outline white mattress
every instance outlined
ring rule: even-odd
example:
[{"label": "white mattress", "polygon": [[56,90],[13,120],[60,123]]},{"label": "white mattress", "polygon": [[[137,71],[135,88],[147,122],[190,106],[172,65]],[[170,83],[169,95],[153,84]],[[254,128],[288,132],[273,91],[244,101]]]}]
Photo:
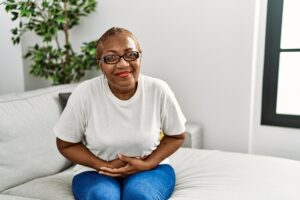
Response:
[{"label": "white mattress", "polygon": [[170,161],[176,170],[177,178],[176,189],[170,200],[300,200],[300,161],[295,161],[286,159],[246,154],[207,150],[201,150],[180,148],[176,153],[171,156]]}]

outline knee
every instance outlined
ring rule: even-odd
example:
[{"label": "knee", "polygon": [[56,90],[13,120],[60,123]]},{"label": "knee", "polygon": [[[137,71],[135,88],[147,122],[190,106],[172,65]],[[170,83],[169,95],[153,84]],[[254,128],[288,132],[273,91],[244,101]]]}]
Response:
[{"label": "knee", "polygon": [[[159,200],[160,198],[159,196],[155,197],[155,193],[154,195],[153,191],[147,191],[147,188],[150,188],[148,187],[143,187],[136,185],[135,186],[131,186],[123,188],[122,199],[123,200]],[[150,187],[151,188],[151,185]]]},{"label": "knee", "polygon": [[80,174],[75,176],[72,182],[72,188],[74,196],[76,200],[120,200],[121,192],[120,185],[118,181],[112,178],[100,175],[96,172],[84,172]]},{"label": "knee", "polygon": [[100,190],[100,188],[96,186],[92,186],[94,187],[89,188],[88,193],[87,191],[85,199],[88,200],[120,200],[120,191],[117,190],[112,187],[108,187],[110,186],[103,188],[103,186]]},{"label": "knee", "polygon": [[144,192],[136,191],[127,191],[123,193],[122,200],[156,200],[152,198],[150,198],[149,194],[145,194]]}]

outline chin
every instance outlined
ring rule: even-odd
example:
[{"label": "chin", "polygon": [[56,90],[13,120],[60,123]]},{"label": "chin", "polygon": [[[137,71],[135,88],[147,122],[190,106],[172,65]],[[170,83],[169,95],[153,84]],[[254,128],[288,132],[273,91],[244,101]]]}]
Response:
[{"label": "chin", "polygon": [[122,78],[124,79],[119,80],[121,79],[117,79],[116,81],[116,79],[112,82],[115,84],[112,84],[121,88],[127,88],[131,86],[131,88],[134,84],[135,86],[135,81],[132,79]]}]

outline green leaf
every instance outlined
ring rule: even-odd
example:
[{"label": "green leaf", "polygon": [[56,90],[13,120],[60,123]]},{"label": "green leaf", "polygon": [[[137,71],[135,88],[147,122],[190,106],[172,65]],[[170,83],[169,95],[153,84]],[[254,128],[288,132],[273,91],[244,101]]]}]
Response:
[{"label": "green leaf", "polygon": [[13,3],[15,2],[7,3],[9,2],[4,2],[4,5],[6,5],[5,8],[6,12],[12,11],[16,9],[17,8],[17,4]]},{"label": "green leaf", "polygon": [[16,20],[19,16],[19,13],[14,11],[12,11],[11,14],[13,15],[12,20],[12,21]]},{"label": "green leaf", "polygon": [[[5,6],[5,10],[12,16],[11,20],[20,19],[19,26],[11,30],[12,34],[12,40],[13,44],[18,44],[22,35],[27,32],[32,32],[41,38],[43,42],[39,44],[33,42],[33,46],[28,48],[24,58],[31,60],[31,68],[30,73],[36,76],[43,77],[47,79],[51,79],[53,84],[69,83],[75,81],[79,81],[84,75],[86,70],[98,67],[95,61],[96,49],[96,44],[94,41],[83,44],[79,53],[74,51],[70,42],[60,43],[60,47],[57,46],[55,38],[62,37],[57,39],[60,42],[64,40],[65,36],[64,34],[69,33],[70,29],[79,24],[82,17],[87,15],[96,9],[96,0],[63,0],[59,1],[55,0],[7,0],[2,4]],[[67,10],[64,10],[63,3],[68,3]],[[68,30],[64,31],[64,25],[68,24]]]},{"label": "green leaf", "polygon": [[59,16],[55,19],[56,23],[61,24],[68,22],[67,21],[64,16]]},{"label": "green leaf", "polygon": [[15,28],[11,30],[11,31],[13,35],[17,35],[18,33],[18,28]]},{"label": "green leaf", "polygon": [[45,0],[42,2],[42,7],[44,8],[48,8],[49,7],[49,3]]},{"label": "green leaf", "polygon": [[24,58],[28,58],[32,56],[32,53],[30,51],[28,52],[24,55]]},{"label": "green leaf", "polygon": [[30,16],[31,12],[29,10],[25,9],[23,9],[23,11],[22,9],[20,13],[22,17],[26,17]]},{"label": "green leaf", "polygon": [[20,37],[12,37],[13,44],[16,45],[14,44],[19,44],[20,40]]}]

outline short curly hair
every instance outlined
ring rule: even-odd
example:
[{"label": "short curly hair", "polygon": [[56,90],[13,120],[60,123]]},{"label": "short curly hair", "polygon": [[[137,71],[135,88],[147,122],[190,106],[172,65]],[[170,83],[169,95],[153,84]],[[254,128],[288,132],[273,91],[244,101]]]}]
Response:
[{"label": "short curly hair", "polygon": [[113,27],[109,29],[99,38],[99,39],[97,43],[97,47],[96,56],[98,58],[100,58],[103,52],[103,43],[109,38],[113,36],[115,36],[123,33],[127,34],[135,41],[136,45],[137,48],[140,53],[142,52],[141,49],[140,45],[138,40],[134,34],[128,30],[124,28],[117,27]]}]

